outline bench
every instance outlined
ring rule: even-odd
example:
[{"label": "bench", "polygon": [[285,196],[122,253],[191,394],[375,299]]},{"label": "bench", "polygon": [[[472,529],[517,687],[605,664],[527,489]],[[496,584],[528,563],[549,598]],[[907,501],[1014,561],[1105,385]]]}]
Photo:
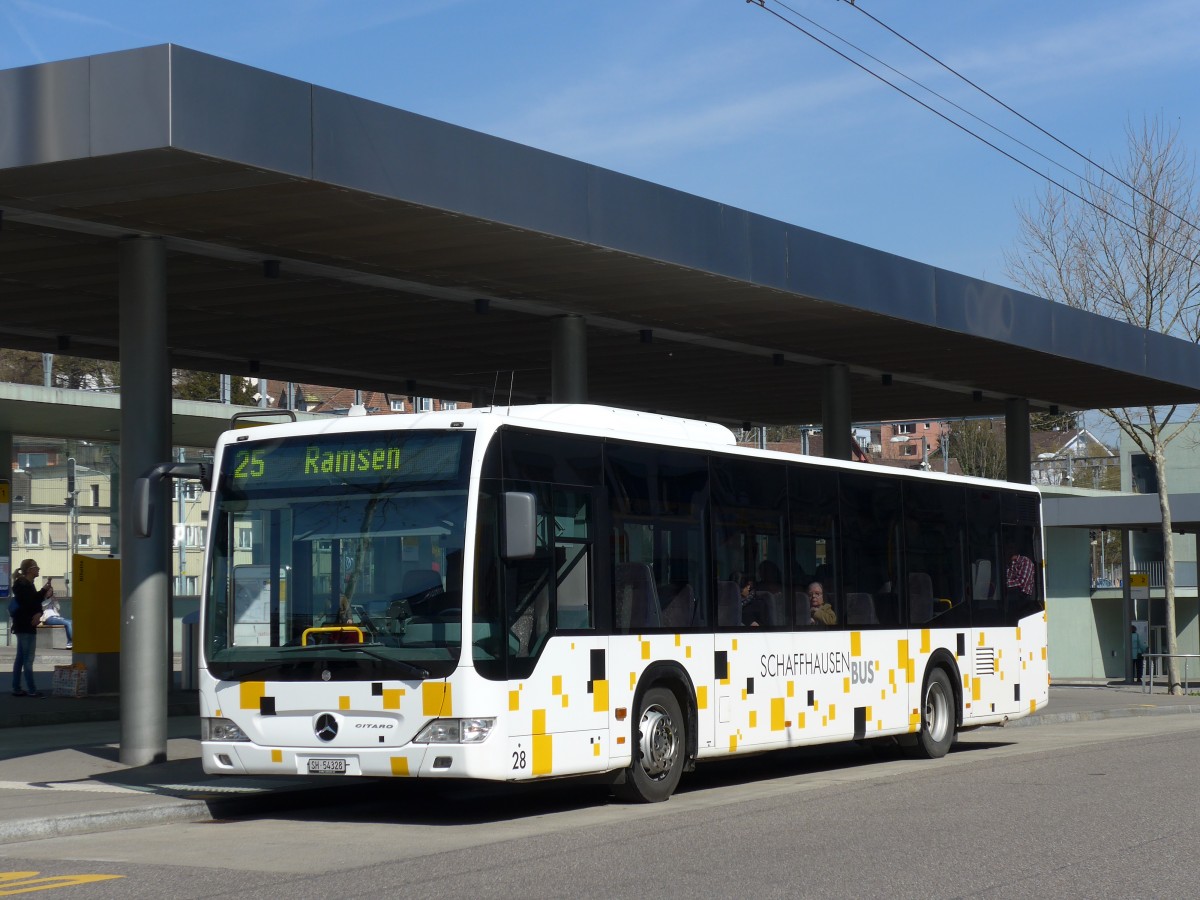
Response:
[{"label": "bench", "polygon": [[67,645],[66,630],[65,626],[61,625],[47,625],[43,623],[39,623],[38,628],[38,643],[44,646],[43,635],[48,635],[50,639],[49,649],[66,649]]}]

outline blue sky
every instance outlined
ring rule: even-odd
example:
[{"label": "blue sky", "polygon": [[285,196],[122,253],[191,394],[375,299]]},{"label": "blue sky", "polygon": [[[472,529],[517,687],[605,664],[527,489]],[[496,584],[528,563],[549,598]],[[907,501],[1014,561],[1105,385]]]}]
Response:
[{"label": "blue sky", "polygon": [[[168,41],[517,141],[959,272],[1007,284],[1003,256],[1016,245],[1016,203],[1034,199],[1043,182],[744,0],[389,0],[261,0],[185,2],[134,0],[0,0],[0,69]],[[1067,0],[1057,3],[987,0],[858,0],[862,7],[1092,158],[1108,166],[1124,150],[1126,122],[1157,114],[1178,125],[1186,147],[1200,149],[1200,3],[1191,0]],[[1046,154],[1080,168],[1077,160],[922,58],[843,0],[787,0],[792,8],[1007,129]],[[1043,171],[1050,165],[1021,149]]]}]

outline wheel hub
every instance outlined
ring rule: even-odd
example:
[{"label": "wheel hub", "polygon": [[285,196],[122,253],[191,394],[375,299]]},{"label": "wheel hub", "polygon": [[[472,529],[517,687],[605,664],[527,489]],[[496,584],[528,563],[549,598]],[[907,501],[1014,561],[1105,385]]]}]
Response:
[{"label": "wheel hub", "polygon": [[644,711],[640,724],[640,745],[642,770],[651,778],[660,778],[670,771],[679,749],[677,731],[671,719],[661,707],[651,706]]}]

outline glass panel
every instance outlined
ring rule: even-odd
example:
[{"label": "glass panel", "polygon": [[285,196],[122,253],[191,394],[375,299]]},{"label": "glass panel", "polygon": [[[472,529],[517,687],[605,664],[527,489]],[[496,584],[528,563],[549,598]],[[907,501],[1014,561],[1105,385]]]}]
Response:
[{"label": "glass panel", "polygon": [[613,595],[615,629],[620,632],[687,629],[707,622],[707,567],[705,510],[708,498],[708,462],[703,455],[638,445],[613,444],[607,445],[605,456],[606,475],[612,507]]},{"label": "glass panel", "polygon": [[841,574],[846,625],[853,627],[894,627],[900,624],[899,557],[899,522],[901,493],[899,480],[854,473],[840,473],[841,507],[842,557]]},{"label": "glass panel", "polygon": [[797,628],[830,628],[844,623],[845,609],[840,600],[835,539],[838,504],[836,472],[817,468],[796,467],[789,471],[788,483],[792,540],[793,606]]},{"label": "glass panel", "polygon": [[[767,628],[790,628],[793,604],[786,601],[784,533],[787,505],[787,482],[785,466],[725,456],[715,456],[712,460],[714,527],[717,558],[717,596],[725,599],[725,609],[718,608],[718,623]],[[740,612],[736,618],[728,608],[731,584],[737,587]]]},{"label": "glass panel", "polygon": [[455,666],[461,645],[462,564],[466,508],[465,465],[474,436],[468,433],[449,435],[372,433],[315,437],[244,445],[226,455],[218,492],[206,624],[206,658],[219,677],[233,677],[252,668],[268,677],[300,677],[310,660],[379,673],[379,677],[411,677],[421,669],[444,674]]},{"label": "glass panel", "polygon": [[1003,610],[1003,571],[1000,554],[1001,520],[1000,495],[994,490],[967,488],[968,547],[968,579],[972,625],[977,627],[1003,624],[1005,618]]},{"label": "glass panel", "polygon": [[910,482],[904,486],[904,533],[909,622],[913,626],[967,626],[970,621],[965,587],[963,543],[966,529],[965,491],[961,486],[932,482]]}]

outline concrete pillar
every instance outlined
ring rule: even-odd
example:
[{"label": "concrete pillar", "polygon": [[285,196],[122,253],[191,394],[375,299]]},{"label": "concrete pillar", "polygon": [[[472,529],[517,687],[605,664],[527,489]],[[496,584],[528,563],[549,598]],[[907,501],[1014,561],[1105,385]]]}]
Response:
[{"label": "concrete pillar", "polygon": [[[167,483],[156,486],[156,516],[149,539],[136,536],[133,516],[121,517],[121,556],[120,763],[135,766],[166,761],[167,686],[170,673],[168,588],[171,528],[166,516],[171,508]],[[167,346],[166,254],[161,238],[131,237],[119,241],[119,354],[121,370],[120,450],[121,472],[120,497],[122,509],[132,509],[134,481],[156,465],[170,459],[170,370]]]},{"label": "concrete pillar", "polygon": [[849,369],[846,365],[837,364],[823,366],[822,403],[822,420],[824,457],[848,461],[851,457],[851,410]]},{"label": "concrete pillar", "polygon": [[[1122,564],[1121,568],[1122,604],[1125,613],[1122,624],[1122,652],[1125,658],[1124,669],[1126,682],[1132,682],[1134,674],[1131,657],[1131,634],[1128,629],[1128,624],[1136,620],[1138,616],[1137,601],[1132,597],[1130,581],[1130,555],[1131,543],[1129,529],[1121,529]],[[1146,602],[1146,618],[1149,619],[1149,600]],[[1149,642],[1149,622],[1147,622],[1147,646]]]},{"label": "concrete pillar", "polygon": [[[4,545],[0,549],[0,556],[9,560],[9,567],[5,570],[8,574],[8,582],[5,597],[11,597],[11,588],[12,570],[20,561],[13,562],[12,557],[11,513],[13,500],[12,483],[12,464],[15,460],[12,433],[0,431],[0,460],[4,461],[3,473],[0,478],[9,481],[10,490],[8,499],[10,512],[9,519],[10,534],[0,534],[0,540],[4,541]],[[5,610],[6,630],[6,643],[13,643],[14,639],[7,629],[9,622]],[[4,606],[7,607],[8,600],[4,599]]]},{"label": "concrete pillar", "polygon": [[1024,398],[1007,398],[1006,403],[1005,421],[1006,425],[1006,456],[1007,480],[1014,483],[1031,484],[1031,446],[1029,408],[1028,400]]},{"label": "concrete pillar", "polygon": [[556,316],[552,321],[551,403],[587,403],[587,393],[587,331],[585,318],[577,315]]}]

